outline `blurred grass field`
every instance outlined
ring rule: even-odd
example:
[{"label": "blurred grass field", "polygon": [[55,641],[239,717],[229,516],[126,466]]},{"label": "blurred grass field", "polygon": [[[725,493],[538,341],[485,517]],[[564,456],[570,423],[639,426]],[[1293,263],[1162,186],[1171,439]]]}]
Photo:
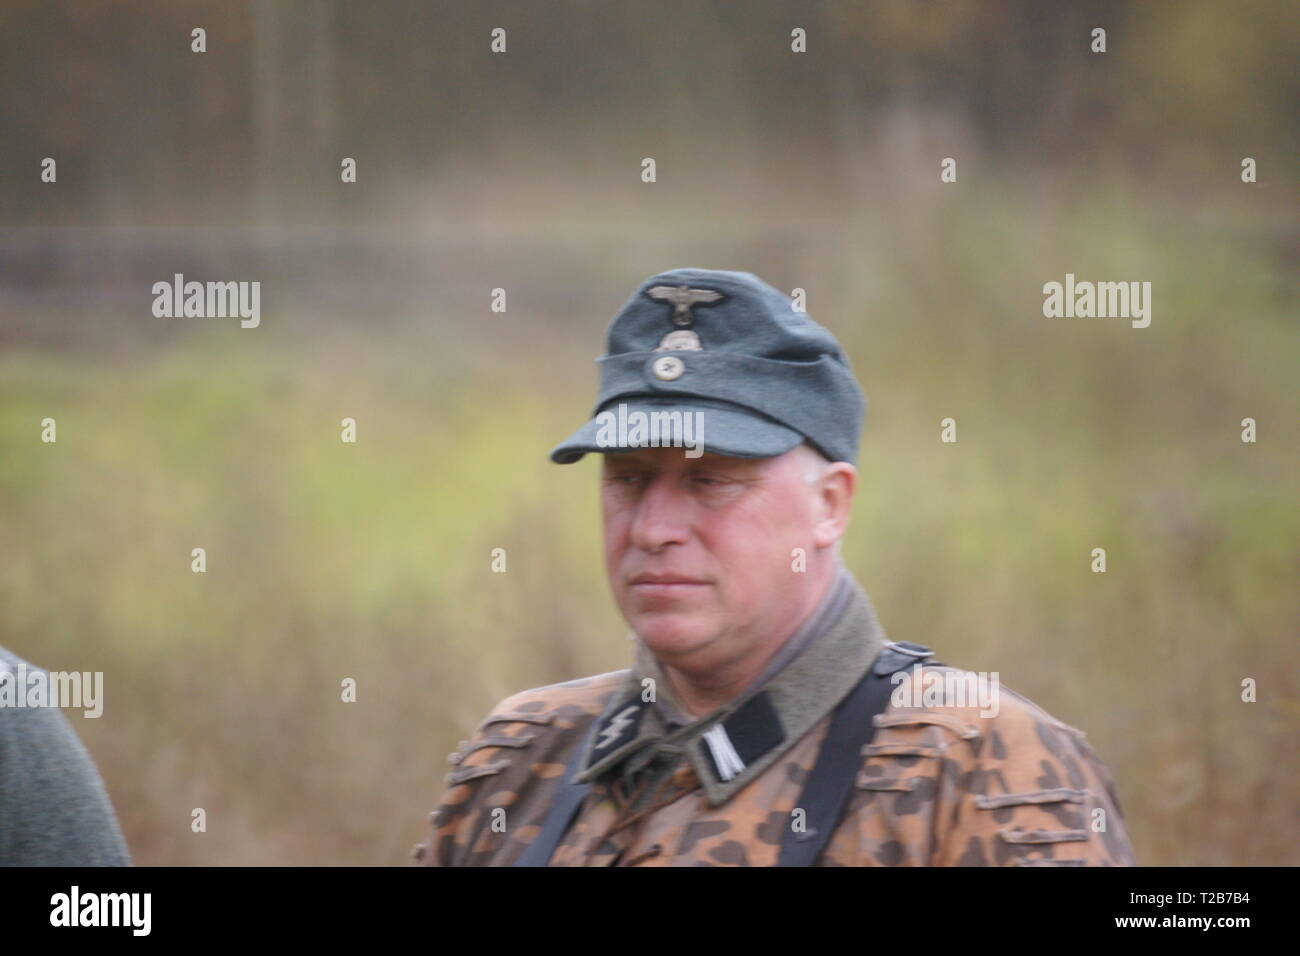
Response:
[{"label": "blurred grass field", "polygon": [[[620,298],[595,315],[468,317],[430,307],[395,324],[290,322],[266,315],[257,334],[200,322],[158,344],[118,351],[9,342],[0,355],[0,643],[45,668],[105,671],[105,717],[70,716],[102,770],[137,864],[402,864],[443,788],[444,758],[497,700],[519,689],[625,666],[627,633],[607,594],[601,564],[594,461],[557,469],[545,452],[585,418],[595,389],[593,355]],[[779,287],[809,286],[809,312],[843,339],[870,400],[856,513],[844,553],[892,636],[932,645],[946,662],[986,671],[1087,734],[1112,769],[1141,864],[1300,864],[1300,605],[1297,601],[1297,347],[1293,272],[1285,254],[1227,209],[1200,221],[1117,188],[1033,201],[1010,186],[882,214],[901,234],[847,217],[788,234],[776,251],[749,258],[745,240],[671,219],[641,247],[595,251],[589,268],[638,279],[683,264],[752,270]],[[1119,319],[1044,319],[1041,286],[1070,272],[1082,279],[1150,279],[1155,309],[1148,330]],[[341,418],[358,420],[358,444],[339,442]],[[58,444],[39,443],[40,421],[57,419]],[[958,443],[939,442],[940,419],[956,419]],[[1243,417],[1258,421],[1258,444],[1239,441]],[[1107,549],[1107,574],[1089,572],[1092,548]],[[190,572],[191,548],[207,549],[207,573]],[[508,573],[489,572],[494,547],[507,549]],[[1258,680],[1259,703],[1239,701],[1245,677]],[[190,833],[192,808],[206,808],[207,833]],[[357,703],[339,701],[343,678],[357,679]]]}]

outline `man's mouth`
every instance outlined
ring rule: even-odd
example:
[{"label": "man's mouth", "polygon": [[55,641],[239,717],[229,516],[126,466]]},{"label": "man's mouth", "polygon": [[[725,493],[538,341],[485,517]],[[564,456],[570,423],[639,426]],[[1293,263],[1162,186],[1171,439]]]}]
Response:
[{"label": "man's mouth", "polygon": [[665,595],[683,593],[692,589],[708,586],[709,581],[680,574],[659,574],[643,573],[632,578],[629,582],[630,587],[638,593],[649,595]]}]

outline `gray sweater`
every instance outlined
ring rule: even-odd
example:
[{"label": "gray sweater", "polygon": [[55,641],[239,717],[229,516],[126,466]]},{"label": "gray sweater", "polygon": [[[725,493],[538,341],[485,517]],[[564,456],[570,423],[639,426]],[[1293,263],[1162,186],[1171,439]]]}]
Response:
[{"label": "gray sweater", "polygon": [[[55,707],[0,707],[0,866],[128,866],[132,863],[112,807],[94,763],[64,714]],[[25,664],[28,672],[38,670],[0,646],[0,672],[8,670],[12,682],[20,664]]]}]

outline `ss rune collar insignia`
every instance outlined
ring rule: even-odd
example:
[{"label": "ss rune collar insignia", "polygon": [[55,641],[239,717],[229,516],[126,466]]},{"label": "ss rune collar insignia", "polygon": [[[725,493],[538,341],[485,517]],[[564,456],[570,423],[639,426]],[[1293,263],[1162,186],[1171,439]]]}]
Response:
[{"label": "ss rune collar insignia", "polygon": [[698,334],[689,328],[695,319],[690,310],[693,306],[715,304],[727,297],[717,290],[692,288],[686,285],[672,286],[661,285],[648,288],[645,292],[650,298],[673,306],[672,320],[679,328],[666,334],[655,351],[703,350]]},{"label": "ss rune collar insignia", "polygon": [[640,710],[638,704],[632,704],[618,713],[601,729],[599,738],[593,746],[593,751],[602,749],[622,737],[627,728],[634,727]]}]

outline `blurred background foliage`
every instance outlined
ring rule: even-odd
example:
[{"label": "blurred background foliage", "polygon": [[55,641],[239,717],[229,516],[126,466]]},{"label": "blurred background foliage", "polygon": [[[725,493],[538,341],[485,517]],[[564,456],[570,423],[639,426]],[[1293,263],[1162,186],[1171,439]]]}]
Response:
[{"label": "blurred background foliage", "polygon": [[[806,288],[810,313],[842,338],[870,400],[860,496],[845,553],[892,637],[931,644],[947,662],[988,671],[1088,735],[1113,772],[1142,864],[1300,863],[1300,605],[1297,601],[1296,5],[1282,2],[986,3],[66,3],[7,0],[0,20],[0,643],[47,669],[105,671],[104,717],[69,715],[101,769],[139,864],[402,864],[443,788],[444,756],[507,693],[627,664],[626,630],[608,596],[600,556],[594,461],[557,469],[545,453],[591,410],[602,329],[641,278],[683,264],[752,271],[782,289]],[[179,271],[188,279],[261,281],[262,323],[153,318],[151,285]],[[1153,283],[1153,321],[1043,318],[1041,287],[1065,276]],[[508,54],[488,54],[489,30],[507,28]],[[38,182],[42,157],[58,159],[58,184]],[[339,182],[341,157],[357,158],[359,182]],[[1088,52],[1092,27],[1107,28],[1108,53]],[[957,158],[958,183],[939,183],[939,161]],[[793,27],[808,30],[808,54],[788,52]],[[1107,574],[1089,572],[1091,548],[1107,548]],[[358,444],[339,442],[342,418],[358,420]],[[58,420],[58,444],[39,443],[44,417]],[[944,417],[959,423],[955,446],[937,440]],[[1240,442],[1242,418],[1258,420],[1259,443]],[[189,52],[193,27],[207,28],[207,54]],[[1239,701],[1244,677],[1259,681],[1259,703]],[[190,572],[191,548],[207,549],[207,574]],[[207,809],[208,833],[190,833],[192,808]],[[1240,182],[1244,156],[1259,162],[1259,182]],[[639,181],[644,156],[658,161],[658,183]],[[489,572],[495,547],[507,549],[508,573]],[[507,289],[507,313],[489,311],[495,287]],[[345,677],[357,679],[357,703],[339,701]]]}]

